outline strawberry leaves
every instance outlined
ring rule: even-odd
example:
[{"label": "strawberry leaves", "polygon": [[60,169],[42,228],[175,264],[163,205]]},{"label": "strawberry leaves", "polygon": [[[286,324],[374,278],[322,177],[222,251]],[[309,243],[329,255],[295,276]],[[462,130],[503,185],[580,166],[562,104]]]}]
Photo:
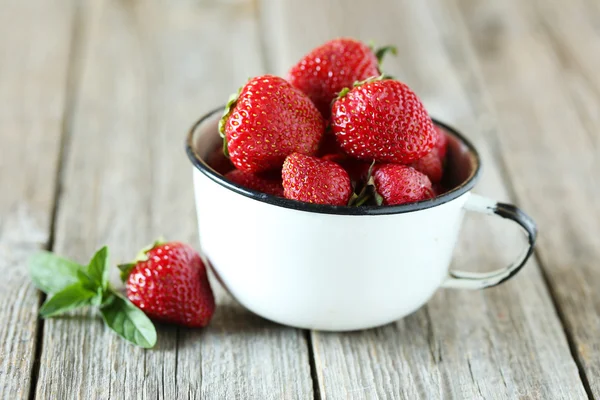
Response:
[{"label": "strawberry leaves", "polygon": [[105,246],[98,250],[92,258],[86,269],[86,273],[95,285],[102,288],[104,290],[106,290],[108,285],[108,273],[109,269],[108,262],[108,248]]},{"label": "strawberry leaves", "polygon": [[47,299],[40,309],[40,315],[44,318],[52,317],[83,306],[91,305],[92,301],[97,295],[97,293],[86,288],[81,283],[77,283],[63,289],[59,292],[55,293],[51,298]]},{"label": "strawberry leaves", "polygon": [[32,256],[29,261],[29,270],[32,281],[36,287],[45,293],[56,293],[73,284],[79,282],[78,272],[84,267],[81,265],[66,259],[60,257],[50,252],[44,251],[40,251]]},{"label": "strawberry leaves", "polygon": [[101,314],[107,326],[120,336],[134,344],[146,348],[152,348],[156,342],[156,331],[150,319],[127,299],[110,287],[108,278],[109,268],[108,258],[109,254],[107,247],[103,247],[95,253],[88,265],[81,265],[72,261],[59,257],[49,252],[39,252],[32,257],[29,262],[29,271],[34,284],[41,290],[49,296],[40,309],[40,315],[44,318],[50,318],[72,310],[87,306],[98,306]]},{"label": "strawberry leaves", "polygon": [[107,300],[105,305],[100,309],[101,315],[107,326],[120,336],[125,339],[144,348],[149,348],[153,347],[157,339],[156,331],[152,323],[145,314],[128,300],[119,294],[113,292]]}]

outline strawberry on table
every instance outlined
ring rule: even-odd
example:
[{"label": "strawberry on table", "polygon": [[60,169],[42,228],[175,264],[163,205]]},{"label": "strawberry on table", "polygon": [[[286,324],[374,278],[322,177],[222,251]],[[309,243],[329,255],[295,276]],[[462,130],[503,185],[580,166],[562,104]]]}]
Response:
[{"label": "strawberry on table", "polygon": [[384,80],[379,78],[359,84],[350,90],[342,91],[332,107],[332,128],[341,147],[348,154],[361,159],[402,164],[409,164],[427,155],[433,148],[436,142],[436,134],[433,123],[423,105],[415,93],[405,84],[395,80]]},{"label": "strawberry on table", "polygon": [[434,196],[431,182],[426,175],[409,166],[394,164],[383,164],[385,165],[376,166],[373,173],[373,180],[376,191],[382,197],[384,205],[396,205],[428,199]]},{"label": "strawberry on table", "polygon": [[275,178],[274,177],[256,174],[240,170],[234,170],[225,174],[225,178],[241,186],[264,193],[276,196],[283,197],[283,187],[281,181],[281,177]]},{"label": "strawberry on table", "polygon": [[396,51],[393,47],[385,47],[379,50],[373,50],[362,42],[348,38],[338,38],[330,41],[314,49],[306,55],[295,65],[290,69],[287,79],[296,87],[305,93],[312,100],[324,117],[328,118],[331,112],[331,102],[343,88],[351,87],[357,81],[361,81],[371,77],[380,75],[379,63],[386,51]]},{"label": "strawberry on table", "polygon": [[122,272],[121,276],[126,285],[127,295],[130,301],[142,310],[153,320],[190,327],[203,327],[208,324],[215,310],[215,300],[208,280],[206,268],[199,255],[191,246],[178,242],[171,242],[165,243],[157,242],[151,247],[143,251],[133,263],[119,266]]},{"label": "strawberry on table", "polygon": [[339,165],[334,162],[320,159],[297,153],[288,156],[283,166],[282,175],[285,198],[311,203],[335,205],[341,206],[347,205],[352,193],[352,186],[348,173]]},{"label": "strawberry on table", "polygon": [[321,115],[307,96],[284,79],[269,74],[250,79],[229,102],[219,126],[220,133],[226,142],[226,146],[231,162],[239,169],[254,173],[280,168],[288,155],[295,152],[308,155],[312,155],[316,153],[324,131],[325,123]]}]

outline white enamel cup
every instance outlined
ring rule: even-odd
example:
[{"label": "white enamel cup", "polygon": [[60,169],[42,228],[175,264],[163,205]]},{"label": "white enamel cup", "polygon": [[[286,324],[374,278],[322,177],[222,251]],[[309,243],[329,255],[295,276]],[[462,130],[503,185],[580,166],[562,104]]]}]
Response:
[{"label": "white enamel cup", "polygon": [[[309,204],[271,196],[241,187],[226,180],[203,160],[220,141],[217,127],[223,108],[219,108],[199,120],[190,131],[187,141],[187,153],[195,168],[193,174],[200,241],[200,252],[219,280],[235,299],[251,311],[270,320],[295,327],[332,331],[358,330],[383,325],[402,318],[424,305],[439,288],[468,289],[482,289],[498,285],[512,277],[521,269],[532,252],[536,236],[536,225],[527,215],[513,205],[500,203],[471,193],[480,171],[480,159],[474,147],[457,131],[436,121],[449,135],[448,170],[453,171],[454,189],[434,199],[398,206],[355,208]],[[449,270],[450,263],[465,210],[508,218],[520,225],[528,239],[528,246],[515,263],[505,268],[487,273],[478,273]]]}]

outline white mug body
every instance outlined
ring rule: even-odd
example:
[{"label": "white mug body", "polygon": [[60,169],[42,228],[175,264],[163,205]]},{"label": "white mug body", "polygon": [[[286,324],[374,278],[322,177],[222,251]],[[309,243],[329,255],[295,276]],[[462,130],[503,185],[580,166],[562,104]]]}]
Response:
[{"label": "white mug body", "polygon": [[223,187],[200,172],[194,171],[194,180],[201,252],[232,296],[250,310],[266,318],[283,324],[310,329],[343,331],[367,328],[380,325],[402,318],[425,304],[446,278],[450,261],[463,217],[463,207],[467,194],[439,206],[416,212],[388,215],[365,216],[321,214],[275,206],[242,196]]}]

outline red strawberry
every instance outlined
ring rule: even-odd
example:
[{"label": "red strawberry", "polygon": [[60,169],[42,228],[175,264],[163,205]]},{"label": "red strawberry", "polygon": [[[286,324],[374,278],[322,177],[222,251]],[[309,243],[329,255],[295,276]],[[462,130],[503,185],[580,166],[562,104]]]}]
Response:
[{"label": "red strawberry", "polygon": [[362,81],[370,77],[380,75],[378,57],[382,57],[386,50],[396,51],[393,47],[385,47],[375,52],[366,45],[359,41],[347,38],[339,38],[330,41],[314,49],[306,55],[294,66],[289,71],[287,79],[296,87],[305,93],[312,100],[324,117],[328,118],[331,113],[331,102],[343,88],[351,87],[357,81]]},{"label": "red strawberry", "polygon": [[177,242],[157,243],[148,250],[143,251],[142,255],[132,264],[120,266],[123,272],[122,277],[126,283],[127,297],[150,318],[159,321],[191,327],[203,327],[208,324],[215,310],[215,303],[212,291],[207,276],[206,268],[197,252],[189,245]]},{"label": "red strawberry", "polygon": [[348,91],[344,90],[334,103],[332,111],[332,127],[339,144],[346,153],[361,159],[404,164],[408,164],[425,156],[434,147],[436,138],[434,126],[423,105],[414,92],[406,85],[398,81],[377,79],[360,85]]},{"label": "red strawberry", "polygon": [[439,154],[438,148],[434,147],[428,154],[416,161],[409,165],[414,168],[418,171],[428,176],[432,183],[437,183],[441,181],[443,173],[443,164],[441,159],[438,154]]},{"label": "red strawberry", "polygon": [[301,201],[320,204],[339,205],[347,205],[352,193],[352,188],[350,179],[347,172],[339,165],[334,162],[320,159],[297,153],[295,153],[287,157],[284,163],[282,173],[284,192],[285,198]]},{"label": "red strawberry", "polygon": [[324,120],[309,98],[282,78],[270,75],[266,75],[253,78],[241,89],[239,95],[229,102],[225,114],[218,128],[227,143],[228,153],[233,164],[239,169],[254,173],[279,168],[289,154],[296,152],[309,155],[316,154],[324,129]]},{"label": "red strawberry", "polygon": [[436,147],[438,152],[438,156],[442,161],[444,160],[446,155],[448,142],[448,138],[444,130],[444,129],[437,125],[434,126],[437,138],[436,141]]},{"label": "red strawberry", "polygon": [[211,152],[208,156],[206,160],[209,166],[222,175],[224,175],[228,172],[234,169],[234,167],[229,159],[224,155],[222,146],[219,146]]},{"label": "red strawberry", "polygon": [[396,164],[385,164],[376,167],[373,175],[375,187],[378,193],[383,199],[383,204],[390,205],[395,205],[413,202],[432,198],[434,195],[431,182],[427,176],[408,166]]},{"label": "red strawberry", "polygon": [[233,170],[226,174],[225,178],[241,186],[264,193],[276,196],[283,197],[283,187],[280,179],[270,177],[256,174],[240,170]]}]

